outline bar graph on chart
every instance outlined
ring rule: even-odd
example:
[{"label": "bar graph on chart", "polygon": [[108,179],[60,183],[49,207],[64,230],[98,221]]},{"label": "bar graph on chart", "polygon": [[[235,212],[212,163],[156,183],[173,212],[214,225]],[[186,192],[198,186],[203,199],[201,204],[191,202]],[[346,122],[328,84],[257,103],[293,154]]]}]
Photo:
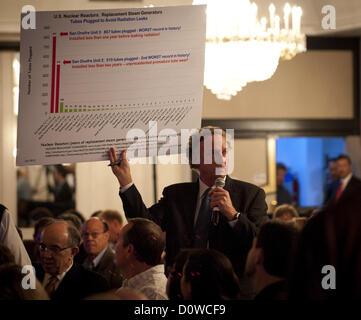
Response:
[{"label": "bar graph on chart", "polygon": [[[48,12],[36,12],[37,30],[21,30],[21,64],[19,108],[18,151],[17,164],[53,163],[77,161],[106,160],[107,141],[111,143],[117,142],[120,148],[128,147],[130,143],[126,139],[127,132],[134,127],[148,132],[149,121],[157,121],[159,131],[170,127],[180,133],[180,128],[195,128],[200,126],[202,101],[205,36],[205,6],[184,6],[140,9]],[[84,146],[91,143],[92,148]]]},{"label": "bar graph on chart", "polygon": [[[84,50],[94,45],[94,37],[87,37],[87,40],[73,40],[69,33],[64,32],[59,35],[52,34],[51,63],[51,76],[45,79],[51,78],[50,109],[50,113],[83,112],[97,110],[97,111],[113,109],[139,101],[143,103],[161,101],[164,96],[177,96],[181,87],[185,91],[184,84],[191,84],[192,73],[185,76],[170,79],[166,76],[171,69],[173,74],[177,74],[177,69],[182,68],[182,64],[189,63],[190,52],[180,49],[176,53],[164,52],[148,52],[141,56],[136,55],[132,52],[119,53],[115,50],[114,41],[110,42],[103,36],[104,40],[97,40],[98,46],[83,54],[75,54],[71,52],[79,46]],[[189,85],[186,94],[192,96],[194,89]],[[154,70],[157,66],[158,79],[154,82]],[[119,78],[119,72],[124,72],[127,77]],[[141,76],[133,71],[138,71],[142,71]],[[73,41],[79,41],[83,42],[79,44]],[[89,45],[83,44],[88,41]]]}]

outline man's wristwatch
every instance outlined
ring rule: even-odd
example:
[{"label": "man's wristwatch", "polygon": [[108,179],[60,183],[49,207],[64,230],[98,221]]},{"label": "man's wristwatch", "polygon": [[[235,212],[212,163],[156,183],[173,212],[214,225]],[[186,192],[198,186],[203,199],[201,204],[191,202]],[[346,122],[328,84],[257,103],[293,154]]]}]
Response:
[{"label": "man's wristwatch", "polygon": [[237,212],[235,216],[234,215],[233,220],[237,220],[241,214],[240,212]]}]

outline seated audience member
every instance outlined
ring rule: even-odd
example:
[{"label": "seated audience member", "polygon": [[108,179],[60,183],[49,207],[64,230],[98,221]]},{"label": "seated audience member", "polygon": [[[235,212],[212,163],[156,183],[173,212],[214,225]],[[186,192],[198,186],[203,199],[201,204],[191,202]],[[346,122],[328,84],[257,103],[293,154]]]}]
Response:
[{"label": "seated audience member", "polygon": [[21,285],[24,278],[24,274],[23,274],[20,266],[16,264],[11,263],[9,264],[0,265],[0,300],[49,300],[49,297],[45,290],[39,281],[35,278],[35,288],[31,288],[25,289]]},{"label": "seated audience member", "polygon": [[292,198],[290,194],[286,188],[283,185],[287,171],[286,167],[285,165],[281,163],[277,163],[276,167],[277,177],[276,175],[277,185],[277,201],[278,205],[287,204],[292,204]]},{"label": "seated audience member", "polygon": [[253,279],[256,296],[254,300],[282,300],[287,298],[287,286],[286,279],[289,274],[290,266],[293,256],[298,234],[297,229],[291,224],[281,221],[271,221],[262,225],[256,238],[254,239],[252,247],[248,254],[246,265],[245,273]]},{"label": "seated audience member", "polygon": [[7,208],[0,204],[0,242],[9,248],[12,254],[14,255],[16,264],[20,266],[31,265],[31,261],[23,243],[21,239],[11,216]]},{"label": "seated audience member", "polygon": [[289,298],[293,300],[325,300],[344,299],[350,300],[361,299],[361,223],[361,192],[357,198],[353,193],[343,196],[333,205],[326,208],[313,217],[309,219],[301,233],[293,271]]},{"label": "seated audience member", "polygon": [[21,285],[22,276],[21,273],[21,267],[15,264],[15,259],[9,248],[3,244],[0,243],[0,300],[24,300],[24,294]]},{"label": "seated audience member", "polygon": [[36,272],[37,278],[41,281],[50,297],[55,300],[74,300],[81,299],[92,294],[105,291],[110,289],[105,279],[97,273],[87,270],[83,266],[73,263],[74,256],[77,254],[80,241],[80,236],[77,230],[64,221],[55,221],[44,228],[41,237],[40,252],[41,266],[36,265]]},{"label": "seated audience member", "polygon": [[116,262],[123,272],[125,279],[122,286],[119,290],[129,288],[138,291],[146,296],[149,300],[167,300],[166,289],[167,278],[164,274],[164,265],[160,264],[161,256],[165,246],[165,241],[164,236],[160,227],[152,221],[142,218],[134,218],[128,220],[128,224],[121,229],[116,247]]},{"label": "seated audience member", "polygon": [[33,264],[36,263],[40,263],[40,254],[39,250],[40,240],[41,234],[43,230],[47,225],[51,224],[54,220],[53,218],[45,217],[40,219],[35,223],[34,228],[33,240],[24,240],[24,245],[31,260]]},{"label": "seated audience member", "polygon": [[[82,233],[82,223],[83,223],[81,219],[78,215],[74,213],[76,211],[74,210],[67,210],[58,216],[57,219],[63,220],[75,227],[78,231],[81,236]],[[78,264],[83,264],[84,260],[86,259],[87,255],[84,248],[84,244],[81,240],[81,242],[79,246],[79,251],[75,257],[74,256],[74,261]]]},{"label": "seated audience member", "polygon": [[21,272],[21,267],[14,263],[9,263],[0,265],[0,300],[25,300],[24,292],[22,288],[21,283],[23,276]]},{"label": "seated audience member", "polygon": [[110,246],[114,251],[115,247],[116,243],[117,243],[120,231],[123,225],[123,219],[121,215],[118,211],[114,210],[104,210],[106,211],[102,211],[99,215],[100,219],[104,220],[108,226],[110,235],[109,244]]},{"label": "seated audience member", "polygon": [[122,276],[119,268],[114,261],[114,253],[109,246],[109,231],[106,223],[95,217],[96,218],[91,218],[84,223],[82,233],[84,248],[87,256],[83,264],[84,267],[100,274],[107,280],[110,287],[113,288],[119,288],[122,283]]},{"label": "seated audience member", "polygon": [[185,263],[190,253],[194,251],[194,249],[182,249],[177,255],[175,261],[173,265],[170,269],[169,271],[167,285],[166,290],[169,300],[184,300],[181,290],[181,281],[183,269]]},{"label": "seated audience member", "polygon": [[290,221],[295,218],[299,217],[299,215],[297,211],[294,207],[294,206],[286,204],[284,204],[277,207],[273,215],[274,219],[277,219],[285,221]]},{"label": "seated audience member", "polygon": [[49,298],[47,294],[41,284],[37,280],[35,284],[35,289],[33,288],[24,289],[21,284],[24,278],[24,275],[21,271],[21,267],[15,263],[15,259],[13,255],[9,249],[4,245],[0,243],[0,300],[48,300]]},{"label": "seated audience member", "polygon": [[223,253],[210,249],[193,249],[195,250],[190,252],[183,268],[181,283],[181,288],[182,294],[185,300],[202,300],[206,301],[223,300],[234,300],[240,298],[240,288],[238,278],[229,259]]}]

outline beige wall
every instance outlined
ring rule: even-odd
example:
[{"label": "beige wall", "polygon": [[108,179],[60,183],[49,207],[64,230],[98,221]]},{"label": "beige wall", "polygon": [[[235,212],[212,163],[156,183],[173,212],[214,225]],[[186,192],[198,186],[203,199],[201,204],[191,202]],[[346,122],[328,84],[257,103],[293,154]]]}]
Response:
[{"label": "beige wall", "polygon": [[228,118],[254,118],[309,119],[325,118],[330,119],[353,118],[353,84],[352,51],[310,51],[298,55],[290,61],[281,61],[277,70],[271,79],[261,82],[254,82],[249,84],[236,96],[229,101],[220,100],[208,90],[204,90],[203,118],[209,119]]},{"label": "beige wall", "polygon": [[13,155],[14,148],[16,144],[16,118],[13,107],[13,74],[12,65],[14,56],[13,52],[0,51],[0,202],[8,208],[14,217],[15,221],[17,221],[16,213],[17,211],[16,186],[16,180],[15,159]]},{"label": "beige wall", "polygon": [[232,177],[243,180],[247,182],[262,186],[267,184],[268,177],[267,176],[267,139],[236,139],[234,143],[234,155],[235,161],[234,166],[234,170],[232,174],[231,173]]},{"label": "beige wall", "polygon": [[[77,181],[76,188],[76,205],[78,210],[87,218],[94,212],[98,210],[113,209],[118,210],[124,217],[124,213],[122,203],[118,195],[119,191],[119,183],[108,166],[108,162],[100,162],[76,163],[76,177]],[[143,198],[144,203],[148,206],[152,205],[154,202],[153,179],[152,167],[148,164],[133,164],[131,166],[132,178]]]}]

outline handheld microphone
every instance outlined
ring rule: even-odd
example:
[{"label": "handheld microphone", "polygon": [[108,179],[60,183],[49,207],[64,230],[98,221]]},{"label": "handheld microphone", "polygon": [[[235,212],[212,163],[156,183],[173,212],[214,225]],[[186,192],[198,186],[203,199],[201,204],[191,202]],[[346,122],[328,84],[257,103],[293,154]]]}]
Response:
[{"label": "handheld microphone", "polygon": [[[217,206],[212,209],[212,211],[211,220],[213,225],[216,226],[218,225],[220,217],[219,208]],[[217,178],[215,181],[215,186],[213,187],[219,187],[223,188],[225,184],[225,183],[224,179],[220,178]]]}]

